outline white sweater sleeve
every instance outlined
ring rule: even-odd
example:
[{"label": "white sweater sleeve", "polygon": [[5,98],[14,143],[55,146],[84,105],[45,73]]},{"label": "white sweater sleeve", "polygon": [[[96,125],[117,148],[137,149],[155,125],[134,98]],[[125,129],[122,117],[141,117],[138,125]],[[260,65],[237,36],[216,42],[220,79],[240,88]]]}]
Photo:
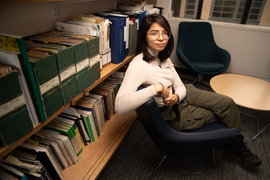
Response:
[{"label": "white sweater sleeve", "polygon": [[184,99],[186,95],[186,89],[185,85],[184,85],[175,69],[173,64],[172,63],[170,59],[170,68],[173,73],[173,88],[175,92],[173,92],[178,94],[180,99],[179,99],[178,103]]},{"label": "white sweater sleeve", "polygon": [[129,65],[122,83],[115,99],[115,110],[118,115],[124,114],[133,110],[134,110],[146,102],[150,99],[157,94],[153,85],[151,85],[138,91],[137,90],[140,85],[144,84],[145,80],[146,77],[145,72],[147,72],[143,65],[140,63],[145,63],[141,61],[135,61],[133,60]]}]

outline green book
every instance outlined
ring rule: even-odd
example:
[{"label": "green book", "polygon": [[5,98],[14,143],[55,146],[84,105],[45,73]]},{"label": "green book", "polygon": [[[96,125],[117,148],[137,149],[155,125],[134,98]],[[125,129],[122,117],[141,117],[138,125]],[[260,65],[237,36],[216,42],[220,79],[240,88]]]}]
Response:
[{"label": "green book", "polygon": [[21,57],[21,63],[22,65],[25,70],[26,75],[30,85],[31,92],[33,93],[34,101],[36,105],[38,114],[41,121],[44,122],[45,122],[47,117],[46,117],[43,106],[41,98],[39,91],[38,86],[36,83],[34,74],[33,73],[31,65],[29,61],[29,60],[25,46],[24,41],[22,37],[4,34],[0,34],[0,49],[2,49],[6,50],[20,53]]},{"label": "green book", "polygon": [[94,142],[97,137],[97,133],[95,133],[92,127],[93,126],[94,128],[94,122],[91,122],[90,116],[92,116],[92,112],[90,111],[85,111],[80,109],[76,109],[77,112],[82,115],[83,120],[85,125],[88,129],[88,132],[90,136],[91,140],[91,142]]},{"label": "green book", "polygon": [[0,78],[0,84],[2,85],[0,89],[0,140],[3,145],[7,146],[13,143],[28,133],[33,129],[33,124],[30,118],[27,108],[26,104],[20,85],[17,71],[14,71]]}]

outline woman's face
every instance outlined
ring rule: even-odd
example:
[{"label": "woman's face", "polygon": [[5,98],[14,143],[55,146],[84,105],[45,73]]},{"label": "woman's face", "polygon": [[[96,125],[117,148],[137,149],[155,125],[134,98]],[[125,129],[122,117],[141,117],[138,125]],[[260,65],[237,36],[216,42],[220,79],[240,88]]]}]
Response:
[{"label": "woman's face", "polygon": [[[152,49],[158,51],[163,51],[167,44],[169,39],[164,39],[164,37],[162,35],[167,32],[164,28],[157,23],[153,23],[150,27],[148,31],[147,32],[146,38],[147,40],[147,45]],[[157,40],[152,40],[155,39]]]}]

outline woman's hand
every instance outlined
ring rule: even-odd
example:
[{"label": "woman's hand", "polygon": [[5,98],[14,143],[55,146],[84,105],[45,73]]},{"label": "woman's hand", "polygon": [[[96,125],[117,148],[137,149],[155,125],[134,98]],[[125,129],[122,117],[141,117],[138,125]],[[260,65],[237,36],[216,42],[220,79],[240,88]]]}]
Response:
[{"label": "woman's hand", "polygon": [[157,93],[158,94],[164,99],[168,98],[170,95],[170,93],[168,89],[161,83],[156,83],[158,84],[154,84],[155,89]]},{"label": "woman's hand", "polygon": [[176,94],[170,94],[169,97],[164,99],[163,101],[165,106],[172,106],[179,101],[179,96]]}]

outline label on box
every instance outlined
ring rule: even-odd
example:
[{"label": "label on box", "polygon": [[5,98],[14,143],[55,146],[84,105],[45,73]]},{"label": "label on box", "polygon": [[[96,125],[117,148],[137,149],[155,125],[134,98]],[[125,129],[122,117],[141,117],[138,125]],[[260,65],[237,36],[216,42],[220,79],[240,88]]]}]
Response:
[{"label": "label on box", "polygon": [[78,72],[87,67],[89,67],[89,58],[87,58],[85,59],[80,62],[76,64],[76,68],[77,72]]},{"label": "label on box", "polygon": [[0,117],[7,114],[8,113],[16,109],[25,104],[25,100],[23,95],[21,95],[16,98],[0,106]]},{"label": "label on box", "polygon": [[74,64],[73,66],[72,66],[60,73],[60,76],[61,82],[65,80],[67,78],[71,76],[76,73],[76,69]]},{"label": "label on box", "polygon": [[40,86],[40,90],[42,95],[51,89],[59,85],[60,85],[59,78],[57,75],[56,77],[48,81]]},{"label": "label on box", "polygon": [[96,64],[96,63],[100,61],[100,54],[99,54],[91,58],[90,59],[90,67],[91,67]]}]

